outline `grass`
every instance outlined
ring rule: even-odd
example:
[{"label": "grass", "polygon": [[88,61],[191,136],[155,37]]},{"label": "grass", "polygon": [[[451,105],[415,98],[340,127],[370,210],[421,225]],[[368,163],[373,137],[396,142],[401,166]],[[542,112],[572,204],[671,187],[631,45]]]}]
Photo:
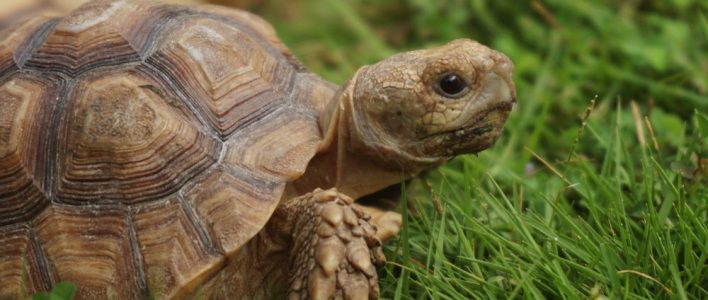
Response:
[{"label": "grass", "polygon": [[[394,299],[675,299],[708,299],[708,196],[707,181],[708,101],[708,2],[691,0],[663,1],[517,1],[331,0],[291,2],[273,0],[257,10],[275,25],[282,38],[311,70],[341,84],[357,68],[400,51],[437,45],[459,37],[473,38],[509,55],[515,63],[519,104],[498,144],[478,156],[464,156],[411,182],[404,190],[404,228],[399,238],[387,244],[388,266],[380,271],[382,296]],[[592,99],[597,99],[594,108],[586,114]]]},{"label": "grass", "polygon": [[[73,283],[67,282],[59,282],[53,287],[51,291],[47,292],[41,292],[33,294],[29,299],[32,300],[67,300],[74,299],[76,292],[76,287]],[[21,299],[25,299],[25,297],[20,297]]]}]

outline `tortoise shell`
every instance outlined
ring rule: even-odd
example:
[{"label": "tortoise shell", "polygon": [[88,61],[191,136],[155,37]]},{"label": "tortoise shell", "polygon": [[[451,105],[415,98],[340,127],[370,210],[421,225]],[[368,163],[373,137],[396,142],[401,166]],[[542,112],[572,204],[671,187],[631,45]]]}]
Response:
[{"label": "tortoise shell", "polygon": [[79,294],[87,298],[140,298],[150,293],[171,297],[190,291],[221,268],[227,259],[264,226],[281,199],[286,184],[302,174],[322,138],[316,119],[337,88],[307,72],[277,38],[269,24],[249,13],[212,6],[187,7],[139,1],[95,1],[83,6],[64,18],[34,17],[0,33],[0,283],[0,298],[28,295],[62,281],[78,282]]}]

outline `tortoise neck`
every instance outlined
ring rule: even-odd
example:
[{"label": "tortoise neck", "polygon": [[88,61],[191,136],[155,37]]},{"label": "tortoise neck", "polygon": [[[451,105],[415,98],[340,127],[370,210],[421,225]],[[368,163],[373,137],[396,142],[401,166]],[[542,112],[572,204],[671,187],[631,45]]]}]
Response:
[{"label": "tortoise neck", "polygon": [[290,199],[312,191],[317,188],[326,189],[335,187],[341,192],[354,199],[373,193],[412,177],[416,174],[389,167],[378,159],[362,153],[351,147],[351,136],[346,127],[346,121],[340,120],[336,130],[337,134],[332,138],[329,145],[320,149],[316,156],[309,163],[304,174],[296,180],[290,183],[286,191],[286,198]]},{"label": "tortoise neck", "polygon": [[317,188],[326,189],[335,187],[341,192],[355,199],[378,191],[382,189],[412,177],[423,169],[430,167],[420,165],[405,171],[398,164],[384,159],[376,149],[367,149],[353,121],[354,116],[353,93],[357,75],[355,74],[335,95],[319,119],[319,124],[323,134],[323,138],[316,155],[309,163],[304,174],[296,180],[290,183],[286,191],[286,198],[290,198],[310,192]]}]

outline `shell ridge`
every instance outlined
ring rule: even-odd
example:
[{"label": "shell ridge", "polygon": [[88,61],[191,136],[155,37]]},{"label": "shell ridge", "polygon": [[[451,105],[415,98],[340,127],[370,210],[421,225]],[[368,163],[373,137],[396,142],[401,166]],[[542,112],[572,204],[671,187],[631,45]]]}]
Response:
[{"label": "shell ridge", "polygon": [[128,39],[120,31],[119,33],[136,51],[138,53],[141,62],[145,62],[147,58],[151,55],[152,50],[156,44],[159,44],[159,38],[163,32],[169,30],[181,19],[189,16],[193,14],[190,10],[182,7],[171,5],[164,5],[157,8],[159,11],[153,14],[152,18],[158,18],[158,20],[150,24],[150,28],[146,28],[147,32],[145,36],[145,44],[139,49],[134,45],[132,40]]},{"label": "shell ridge", "polygon": [[207,228],[202,219],[198,217],[196,210],[187,200],[186,202],[182,195],[178,195],[178,199],[180,208],[185,214],[187,218],[195,230],[197,234],[201,244],[204,245],[205,249],[209,254],[219,256],[223,256],[224,254],[222,251],[218,250],[217,246],[213,240],[208,233]]},{"label": "shell ridge", "polygon": [[249,25],[244,23],[237,19],[226,16],[205,12],[198,12],[197,15],[210,19],[223,22],[236,27],[237,29],[242,30],[246,33],[251,37],[273,57],[276,57],[282,60],[294,68],[296,73],[303,71],[308,72],[307,70],[301,70],[293,66],[288,58],[280,51],[274,47],[273,47],[272,43],[264,39],[262,35],[257,32]]},{"label": "shell ridge", "polygon": [[186,106],[196,118],[199,122],[200,127],[203,128],[205,133],[217,140],[224,141],[217,133],[215,129],[210,126],[208,121],[204,118],[204,113],[193,104],[192,101],[187,101],[187,93],[184,87],[177,83],[178,81],[167,72],[162,71],[155,65],[148,61],[154,56],[151,54],[141,66],[146,68],[159,76],[160,81],[161,81],[171,88],[175,96],[179,99],[180,103]]},{"label": "shell ridge", "polygon": [[33,224],[32,228],[28,229],[29,233],[30,242],[32,250],[37,262],[37,266],[39,269],[40,280],[39,284],[41,290],[47,290],[51,289],[52,283],[56,281],[51,275],[47,256],[40,242],[39,241]]},{"label": "shell ridge", "polygon": [[138,293],[144,298],[149,298],[149,293],[147,285],[147,279],[145,275],[145,263],[141,252],[133,219],[133,208],[129,206],[127,210],[126,219],[126,223],[129,235],[129,241],[132,261],[135,267],[135,273],[134,280],[138,288]]},{"label": "shell ridge", "polygon": [[59,136],[62,134],[61,121],[64,115],[69,112],[64,109],[69,101],[68,96],[73,86],[73,82],[60,80],[62,84],[56,95],[54,108],[51,110],[50,123],[44,139],[40,139],[46,142],[44,158],[46,164],[44,181],[46,185],[45,192],[52,203],[56,202],[55,196],[57,193],[58,186],[57,181],[59,176],[61,156],[65,153],[59,153]]},{"label": "shell ridge", "polygon": [[49,35],[63,18],[57,17],[49,20],[35,29],[23,43],[17,48],[22,50],[20,51],[15,51],[13,57],[19,69],[23,69],[26,62],[44,43]]}]

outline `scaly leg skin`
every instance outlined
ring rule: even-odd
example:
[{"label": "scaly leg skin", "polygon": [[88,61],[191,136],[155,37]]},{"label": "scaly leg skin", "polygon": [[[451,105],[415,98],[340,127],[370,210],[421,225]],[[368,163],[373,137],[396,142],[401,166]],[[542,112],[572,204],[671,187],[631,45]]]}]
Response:
[{"label": "scaly leg skin", "polygon": [[402,216],[396,212],[383,210],[379,208],[355,204],[352,205],[366,214],[370,215],[372,218],[371,222],[375,227],[377,229],[376,236],[380,241],[384,242],[397,235],[400,231],[402,224]]},{"label": "scaly leg skin", "polygon": [[313,192],[290,201],[282,208],[289,213],[288,219],[292,221],[293,248],[291,254],[291,261],[288,296],[289,299],[367,299],[378,298],[379,290],[375,265],[382,265],[385,261],[380,241],[376,236],[376,228],[370,223],[371,217],[352,205],[352,199],[332,189],[325,191],[318,189]]}]

